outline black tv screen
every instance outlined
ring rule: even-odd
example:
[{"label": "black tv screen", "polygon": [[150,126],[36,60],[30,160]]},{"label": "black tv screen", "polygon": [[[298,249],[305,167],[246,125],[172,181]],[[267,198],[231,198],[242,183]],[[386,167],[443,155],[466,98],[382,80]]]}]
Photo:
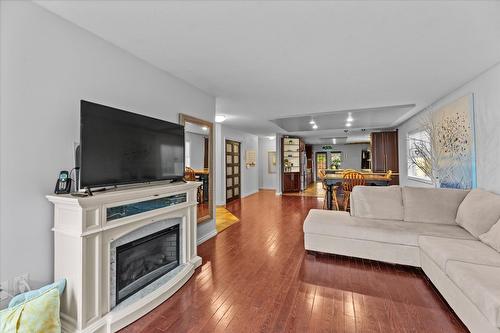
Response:
[{"label": "black tv screen", "polygon": [[181,178],[184,174],[184,127],[177,124],[81,100],[80,155],[81,160],[80,171],[80,187],[94,187],[138,183]]}]

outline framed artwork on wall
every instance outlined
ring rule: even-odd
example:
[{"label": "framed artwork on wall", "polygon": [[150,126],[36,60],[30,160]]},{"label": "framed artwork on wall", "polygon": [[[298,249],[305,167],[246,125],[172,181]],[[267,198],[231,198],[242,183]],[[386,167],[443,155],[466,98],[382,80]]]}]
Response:
[{"label": "framed artwork on wall", "polygon": [[476,187],[475,131],[474,120],[473,94],[471,94],[460,98],[453,102],[435,111],[432,116],[433,127],[435,125],[433,144],[437,158],[436,163],[436,169],[440,187],[469,189]]},{"label": "framed artwork on wall", "polygon": [[469,189],[477,187],[474,106],[474,94],[469,94],[437,109],[428,111],[423,114],[421,130],[409,134],[409,170],[418,169],[422,177],[433,183],[435,187],[448,188]]},{"label": "framed artwork on wall", "polygon": [[268,154],[268,173],[276,173],[276,151],[269,151]]}]

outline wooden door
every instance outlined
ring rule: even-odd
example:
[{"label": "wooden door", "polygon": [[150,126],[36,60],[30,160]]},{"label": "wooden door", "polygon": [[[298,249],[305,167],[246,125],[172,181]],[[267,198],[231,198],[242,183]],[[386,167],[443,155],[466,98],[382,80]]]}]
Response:
[{"label": "wooden door", "polygon": [[385,157],[385,170],[387,171],[391,170],[395,173],[399,172],[398,149],[398,133],[396,130],[391,132],[385,132],[384,135]]},{"label": "wooden door", "polygon": [[391,169],[395,173],[399,172],[398,149],[398,131],[392,131],[390,132],[375,132],[371,134],[371,146],[372,172],[386,172]]},{"label": "wooden door", "polygon": [[300,192],[300,173],[296,172],[289,172],[284,174],[283,179],[283,192]]},{"label": "wooden door", "polygon": [[208,138],[205,138],[204,141],[204,168],[207,169],[208,169],[209,159],[209,142]]},{"label": "wooden door", "polygon": [[372,132],[371,135],[371,149],[372,157],[371,155],[372,163],[372,172],[386,172],[385,167],[385,156],[384,141],[384,137],[383,132]]},{"label": "wooden door", "polygon": [[240,143],[235,141],[230,140],[226,140],[225,143],[226,178],[226,203],[236,199],[240,199],[241,187],[241,176],[240,153]]}]

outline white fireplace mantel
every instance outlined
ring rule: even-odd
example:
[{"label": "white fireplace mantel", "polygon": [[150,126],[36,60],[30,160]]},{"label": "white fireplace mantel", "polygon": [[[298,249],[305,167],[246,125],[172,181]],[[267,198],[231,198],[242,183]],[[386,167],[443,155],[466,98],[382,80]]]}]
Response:
[{"label": "white fireplace mantel", "polygon": [[[50,195],[46,197],[54,204],[54,279],[67,278],[67,287],[61,299],[61,319],[64,332],[72,332],[85,333],[89,332],[106,333],[115,332],[146,314],[171,296],[192,276],[196,267],[201,266],[201,260],[196,251],[196,223],[197,219],[196,200],[196,191],[200,183],[196,182],[161,185],[107,191],[88,197],[76,197],[69,195]],[[167,275],[160,286],[154,288],[149,292],[124,302],[113,308],[110,300],[111,290],[110,247],[112,242],[145,226],[176,219],[180,225],[180,266]],[[107,219],[107,208],[166,197],[185,194],[187,200],[169,206],[111,220]]]}]

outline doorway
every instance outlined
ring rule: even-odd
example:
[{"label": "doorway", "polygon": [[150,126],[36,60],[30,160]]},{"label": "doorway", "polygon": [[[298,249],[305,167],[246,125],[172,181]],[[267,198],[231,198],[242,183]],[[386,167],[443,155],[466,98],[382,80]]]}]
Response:
[{"label": "doorway", "polygon": [[197,200],[197,222],[200,223],[213,218],[213,173],[213,152],[210,145],[213,141],[213,123],[184,114],[180,114],[179,118],[180,124],[184,125],[185,133],[185,180],[200,181],[202,184],[197,190],[196,196]]},{"label": "doorway", "polygon": [[240,184],[241,175],[240,160],[240,143],[236,141],[226,140],[225,143],[226,148],[225,152],[226,160],[226,203],[236,199],[239,199],[241,191]]},{"label": "doorway", "polygon": [[327,152],[316,152],[315,156],[316,168],[316,179],[319,179],[320,170],[326,170],[327,168]]}]

